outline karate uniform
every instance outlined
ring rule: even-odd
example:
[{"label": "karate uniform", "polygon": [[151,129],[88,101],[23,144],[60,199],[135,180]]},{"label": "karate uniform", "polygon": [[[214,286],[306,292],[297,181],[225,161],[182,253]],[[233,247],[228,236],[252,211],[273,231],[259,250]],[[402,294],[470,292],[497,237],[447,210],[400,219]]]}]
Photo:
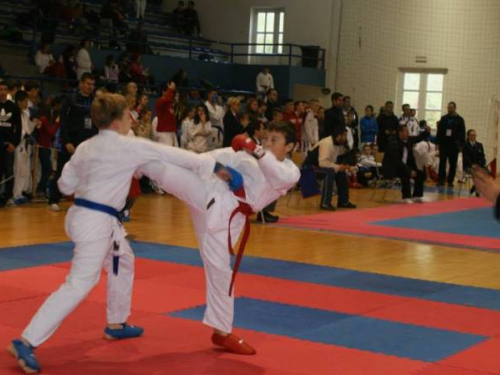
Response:
[{"label": "karate uniform", "polygon": [[31,183],[31,161],[30,159],[33,148],[26,137],[31,135],[36,125],[30,119],[30,114],[29,109],[26,109],[21,111],[22,131],[20,144],[16,148],[14,158],[14,178],[13,199],[18,199],[24,196],[21,193],[30,191]]},{"label": "karate uniform", "polygon": [[[111,324],[125,323],[130,314],[130,310],[134,273],[134,254],[125,238],[125,231],[116,218],[105,213],[74,205],[67,212],[65,230],[75,245],[71,268],[64,284],[45,301],[23,333],[23,337],[35,347],[41,344],[51,336],[62,322],[82,301],[99,281],[102,266],[107,270],[107,321]],[[126,137],[110,130],[101,130],[98,135],[80,144],[72,158],[65,166],[61,177],[58,182],[60,190],[67,195],[75,194],[75,198],[83,199],[111,207],[117,211],[122,209],[129,191],[131,179],[137,168],[150,161],[157,160],[188,168],[205,177],[211,176],[215,165],[214,159],[207,155],[198,155],[177,148],[169,147],[140,138]],[[118,243],[120,257],[118,274],[113,274],[113,242]]]},{"label": "karate uniform", "polygon": [[302,150],[307,151],[305,152],[312,150],[319,140],[319,129],[318,120],[315,113],[310,110],[305,117],[304,126],[304,137],[303,141]]},{"label": "karate uniform", "polygon": [[[204,264],[207,292],[207,306],[203,320],[204,324],[227,333],[232,331],[234,311],[234,293],[229,295],[232,274],[228,244],[229,217],[239,205],[239,200],[224,182],[215,177],[204,183],[199,176],[188,170],[159,162],[151,162],[140,168],[140,172],[157,182],[160,187],[187,203],[189,206],[193,223],[200,248],[200,254]],[[243,175],[246,198],[245,202],[252,208],[253,212],[259,212],[270,203],[275,201],[297,183],[300,177],[299,168],[290,160],[278,161],[269,150],[259,161],[245,152],[235,152],[229,147],[208,153],[220,163],[235,169]],[[233,247],[244,227],[245,219],[244,214],[237,214],[231,224],[231,238]]]}]

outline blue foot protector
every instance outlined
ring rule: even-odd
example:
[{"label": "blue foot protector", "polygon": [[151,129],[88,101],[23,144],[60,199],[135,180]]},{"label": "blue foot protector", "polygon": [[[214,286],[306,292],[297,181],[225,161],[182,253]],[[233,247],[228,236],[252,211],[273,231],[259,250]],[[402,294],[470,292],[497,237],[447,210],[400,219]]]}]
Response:
[{"label": "blue foot protector", "polygon": [[111,329],[107,326],[104,331],[106,339],[112,340],[117,339],[123,339],[134,338],[142,336],[144,329],[140,327],[133,326],[126,323],[124,323],[122,329]]},{"label": "blue foot protector", "polygon": [[41,368],[34,354],[34,348],[30,346],[25,344],[22,340],[17,339],[12,341],[12,344],[8,351],[17,359],[20,366],[24,372],[30,374],[34,374],[40,372]]}]

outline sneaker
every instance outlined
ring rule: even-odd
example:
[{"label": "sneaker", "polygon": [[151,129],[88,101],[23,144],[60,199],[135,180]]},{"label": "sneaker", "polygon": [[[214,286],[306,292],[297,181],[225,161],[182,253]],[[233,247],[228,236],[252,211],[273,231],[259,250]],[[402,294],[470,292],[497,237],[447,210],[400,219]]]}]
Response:
[{"label": "sneaker", "polygon": [[34,348],[30,346],[25,344],[22,340],[13,340],[11,344],[8,349],[9,353],[15,358],[17,359],[19,365],[25,373],[31,374],[35,374],[41,371],[41,368],[34,354]]},{"label": "sneaker", "polygon": [[424,201],[422,197],[415,197],[417,198],[413,198],[413,203],[421,204],[425,202]]},{"label": "sneaker", "polygon": [[403,199],[403,203],[409,204],[413,204],[415,202],[410,198],[405,198],[407,199]]},{"label": "sneaker", "polygon": [[54,203],[49,205],[49,209],[54,212],[60,212],[61,210],[60,206],[56,203]]},{"label": "sneaker", "polygon": [[9,207],[16,206],[15,200],[12,198],[11,198],[6,202],[6,206]]},{"label": "sneaker", "polygon": [[358,207],[354,204],[350,202],[346,202],[348,203],[338,204],[338,206],[336,207],[341,208],[350,209],[354,209]]},{"label": "sneaker", "polygon": [[27,197],[23,196],[22,197],[15,199],[14,202],[16,206],[18,205],[22,205],[28,203],[29,201],[29,199]]}]

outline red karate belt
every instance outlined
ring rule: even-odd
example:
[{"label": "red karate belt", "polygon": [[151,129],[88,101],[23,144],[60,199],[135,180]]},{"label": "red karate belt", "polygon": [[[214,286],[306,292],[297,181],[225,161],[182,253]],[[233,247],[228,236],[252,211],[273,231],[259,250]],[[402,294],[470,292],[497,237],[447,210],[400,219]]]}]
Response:
[{"label": "red karate belt", "polygon": [[[235,264],[234,262],[232,277],[229,292],[229,296],[231,296],[233,290],[234,284],[238,270],[242,260],[246,244],[248,240],[250,233],[250,224],[249,217],[254,213],[250,205],[242,201],[238,201],[239,205],[231,214],[229,221],[228,236],[228,246],[230,255],[235,255],[235,253],[232,245],[231,234],[231,224],[234,217],[239,213],[243,214],[245,217],[245,222],[243,235],[240,244],[236,257]],[[233,192],[239,198],[245,199],[246,195],[245,191],[243,187]]]}]

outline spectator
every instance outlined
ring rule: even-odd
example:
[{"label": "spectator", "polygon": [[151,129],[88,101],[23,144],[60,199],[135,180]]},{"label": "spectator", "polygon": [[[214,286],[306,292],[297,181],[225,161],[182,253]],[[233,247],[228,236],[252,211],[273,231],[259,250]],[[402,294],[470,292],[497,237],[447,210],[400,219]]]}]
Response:
[{"label": "spectator", "polygon": [[123,96],[127,97],[127,96],[131,95],[137,97],[138,91],[138,87],[136,83],[134,82],[128,82],[125,87],[123,91]]},{"label": "spectator", "polygon": [[59,59],[59,62],[63,64],[65,70],[65,74],[68,80],[77,80],[76,67],[76,49],[74,45],[70,44],[65,49]]},{"label": "spectator", "polygon": [[401,117],[399,119],[399,125],[406,125],[408,128],[410,136],[415,136],[419,135],[420,131],[420,127],[418,122],[416,118],[412,115],[412,110],[409,104],[404,104],[402,107],[403,113]]},{"label": "spectator", "polygon": [[64,66],[58,62],[55,61],[50,51],[50,45],[45,43],[41,45],[35,56],[35,60],[36,64],[39,69],[40,73],[53,77],[61,78],[65,78],[65,73]]},{"label": "spectator", "polygon": [[264,140],[266,137],[266,132],[265,125],[263,122],[257,121],[251,121],[245,128],[245,132],[248,136],[251,139],[258,145],[263,145]]},{"label": "spectator", "polygon": [[132,59],[130,66],[130,73],[132,77],[133,80],[142,86],[148,85],[148,69],[144,69],[143,65],[142,64],[142,60],[141,55],[137,54],[133,54]]},{"label": "spectator", "polygon": [[372,148],[369,143],[365,143],[362,149],[363,153],[359,157],[357,166],[358,168],[357,176],[357,180],[364,186],[368,186],[370,181],[377,177],[381,174],[380,171],[382,164],[375,161],[373,154]]},{"label": "spectator", "polygon": [[[407,203],[423,203],[422,199],[424,191],[425,172],[418,169],[416,163],[413,151],[415,145],[428,137],[430,130],[427,126],[426,132],[416,137],[410,137],[407,125],[398,125],[397,136],[389,138],[386,145],[386,150],[383,160],[383,174],[385,179],[393,179],[397,177],[401,179],[402,187],[402,198]],[[410,179],[414,181],[413,193],[412,194]]]},{"label": "spectator", "polygon": [[86,140],[97,134],[97,129],[93,124],[90,115],[90,108],[94,97],[95,79],[90,73],[83,73],[80,79],[79,90],[64,101],[61,111],[60,120],[61,150],[57,163],[57,171],[50,188],[49,207],[51,210],[56,212],[60,211],[59,203],[62,196],[57,185],[57,181],[60,177],[65,164],[69,161],[78,146]]},{"label": "spectator", "polygon": [[376,119],[374,115],[374,109],[372,105],[368,105],[365,109],[365,116],[361,120],[360,124],[361,136],[361,144],[372,144],[376,142],[378,131],[378,125]]},{"label": "spectator", "polygon": [[136,30],[131,31],[127,39],[128,39],[126,48],[127,52],[141,55],[144,54],[151,54],[152,52],[148,44],[147,36],[143,29],[143,21],[138,22]]},{"label": "spectator", "polygon": [[152,117],[152,111],[148,108],[146,108],[142,111],[138,126],[134,131],[135,135],[139,137],[145,138],[151,140],[153,140]]},{"label": "spectator", "polygon": [[184,118],[182,122],[181,129],[181,147],[185,149],[187,148],[188,144],[188,128],[192,125],[194,125],[194,119],[196,114],[197,108],[195,107],[187,107],[184,114]]},{"label": "spectator", "polygon": [[[448,114],[442,117],[438,123],[436,142],[439,148],[440,161],[439,164],[439,175],[438,186],[444,186],[445,179],[447,179],[449,187],[453,187],[457,166],[458,156],[465,142],[466,130],[464,119],[456,112],[456,103],[451,101],[448,105]],[[446,176],[446,168],[449,161],[449,169],[448,176]]]},{"label": "spectator", "polygon": [[377,123],[379,127],[379,130],[377,138],[377,143],[379,152],[384,153],[386,149],[386,145],[388,140],[392,135],[396,135],[399,124],[399,122],[393,111],[394,109],[394,105],[392,101],[387,101],[385,104],[384,110],[380,113],[377,119]]},{"label": "spectator", "polygon": [[356,129],[356,132],[358,132],[359,122],[359,118],[358,114],[356,110],[352,105],[351,107],[351,97],[349,96],[344,96],[343,98],[342,111],[344,115],[345,119],[347,117],[350,112],[352,116],[352,120],[351,127]]},{"label": "spectator", "polygon": [[348,146],[350,149],[354,149],[358,150],[359,148],[359,136],[358,129],[355,125],[356,113],[353,111],[351,111],[347,114],[346,119],[346,128],[348,132]]},{"label": "spectator", "polygon": [[7,99],[11,101],[14,101],[15,95],[16,94],[18,90],[22,89],[22,85],[20,81],[10,81],[8,84],[8,90]]},{"label": "spectator", "polygon": [[325,181],[321,201],[321,210],[335,211],[335,207],[331,203],[334,187],[336,181],[338,196],[338,208],[356,208],[356,206],[349,201],[349,187],[346,172],[351,168],[347,165],[340,163],[339,156],[345,155],[348,151],[346,147],[347,131],[345,128],[335,127],[333,135],[322,139],[308,155],[303,166],[312,167],[317,167],[316,170],[320,175],[324,175]]},{"label": "spectator", "polygon": [[332,107],[325,111],[325,123],[324,136],[327,137],[332,135],[335,129],[345,130],[345,118],[341,107],[343,103],[343,96],[340,92],[336,92],[331,95]]},{"label": "spectator", "polygon": [[178,147],[176,120],[174,114],[174,101],[176,85],[172,81],[163,87],[162,96],[156,102],[155,106],[158,119],[158,123],[156,131],[157,136],[157,140],[161,143],[171,146]]},{"label": "spectator", "polygon": [[267,105],[264,101],[260,101],[259,103],[259,107],[258,111],[259,115],[258,117],[258,121],[263,122],[264,124],[268,122],[268,120],[265,115],[267,111]]},{"label": "spectator", "polygon": [[223,145],[224,131],[224,126],[223,121],[225,114],[224,108],[218,104],[219,100],[219,97],[216,90],[210,88],[207,93],[207,99],[204,104],[207,109],[209,113],[209,118],[211,125],[213,134],[210,140],[209,149],[214,149],[219,148]]},{"label": "spectator", "polygon": [[178,88],[183,87],[189,87],[188,73],[187,70],[183,69],[180,69],[173,77],[172,79]]},{"label": "spectator", "polygon": [[274,89],[274,81],[273,76],[272,76],[268,67],[264,67],[262,71],[257,75],[256,80],[256,90],[262,97],[266,96],[266,93],[268,93],[270,89]]},{"label": "spectator", "polygon": [[145,18],[145,13],[147,2],[147,0],[135,0],[136,10],[136,18],[139,20],[141,20]]},{"label": "spectator", "polygon": [[40,124],[37,128],[37,136],[38,152],[41,168],[41,177],[36,190],[38,196],[48,196],[49,179],[52,172],[52,165],[51,161],[52,151],[52,141],[56,134],[60,126],[60,112],[62,105],[62,100],[59,98],[55,98],[51,100],[50,105],[42,107],[39,113]]},{"label": "spectator", "polygon": [[275,108],[273,111],[271,119],[271,122],[282,122],[283,120],[283,113],[280,108]]},{"label": "spectator", "polygon": [[470,173],[470,169],[475,165],[476,165],[482,168],[486,168],[486,159],[484,150],[483,145],[476,140],[477,137],[474,129],[467,130],[467,140],[463,148],[463,167],[464,171]]},{"label": "spectator", "polygon": [[33,118],[37,116],[37,112],[40,101],[40,85],[38,81],[29,81],[25,83],[24,88],[28,96],[28,108],[30,113],[30,117]]},{"label": "spectator", "polygon": [[319,126],[317,114],[319,109],[319,103],[316,99],[309,100],[309,108],[307,111],[304,122],[304,150],[309,151],[314,147],[319,140]]},{"label": "spectator", "polygon": [[273,117],[273,113],[274,109],[279,108],[278,95],[278,93],[276,89],[269,89],[267,92],[266,102],[267,104],[266,117],[268,121],[272,121]]},{"label": "spectator", "polygon": [[104,74],[107,82],[113,83],[117,84],[119,81],[119,75],[120,73],[119,68],[115,60],[113,55],[108,55],[106,59],[106,64],[104,68]]},{"label": "spectator", "polygon": [[246,111],[250,119],[250,121],[256,121],[258,120],[260,115],[259,110],[259,103],[257,99],[252,99],[247,102]]},{"label": "spectator", "polygon": [[245,130],[245,125],[249,125],[240,123],[239,115],[241,103],[239,98],[235,97],[230,97],[227,102],[228,109],[225,115],[223,120],[224,132],[223,147],[230,147],[233,139],[236,136],[243,133]]},{"label": "spectator", "polygon": [[149,98],[147,94],[144,93],[139,96],[138,105],[136,109],[137,114],[138,112],[139,117],[142,117],[143,112],[148,109],[149,109]]},{"label": "spectator", "polygon": [[183,34],[184,32],[185,27],[184,22],[184,13],[185,9],[184,6],[185,6],[183,1],[179,1],[176,8],[174,9],[172,19],[173,27],[175,31],[179,34]]},{"label": "spectator", "polygon": [[21,143],[22,126],[20,110],[13,102],[7,99],[8,92],[8,85],[5,81],[1,81],[0,84],[0,182],[3,182],[4,186],[3,196],[0,200],[0,207],[5,206],[6,202],[12,197],[14,182],[13,177],[14,155],[16,148]]},{"label": "spectator", "polygon": [[139,125],[139,115],[137,111],[136,112],[137,104],[137,97],[136,97],[132,95],[129,95],[125,97],[128,106],[129,112],[130,117],[132,122],[131,127],[131,128],[135,133],[135,131]]},{"label": "spectator", "polygon": [[297,141],[300,146],[300,150],[302,150],[302,130],[303,122],[305,114],[305,106],[303,102],[299,101],[294,102],[291,100],[287,100],[285,103],[285,111],[283,115],[283,120],[288,121],[295,127],[297,136]]},{"label": "spectator", "polygon": [[83,74],[92,72],[92,63],[91,58],[89,52],[91,45],[90,39],[85,39],[81,41],[80,46],[76,55],[76,62],[77,70],[76,68],[77,78],[80,80]]},{"label": "spectator", "polygon": [[196,36],[200,36],[201,31],[200,24],[197,11],[196,12],[194,1],[189,1],[187,7],[184,11],[184,20],[185,32],[188,36],[192,36],[194,31]]},{"label": "spectator", "polygon": [[209,113],[207,108],[203,105],[198,105],[196,113],[193,123],[188,126],[187,131],[187,140],[188,144],[187,149],[194,152],[198,153],[202,153],[208,151],[209,141],[212,134],[211,124],[209,118]]},{"label": "spectator", "polygon": [[323,139],[325,136],[324,137],[325,129],[325,108],[321,106],[318,109],[317,117],[318,121],[319,139]]},{"label": "spectator", "polygon": [[126,17],[122,12],[119,5],[116,0],[108,0],[108,2],[102,7],[101,12],[101,17],[104,19],[111,19],[113,26],[113,32],[120,33],[125,31],[128,27],[125,21]]}]

